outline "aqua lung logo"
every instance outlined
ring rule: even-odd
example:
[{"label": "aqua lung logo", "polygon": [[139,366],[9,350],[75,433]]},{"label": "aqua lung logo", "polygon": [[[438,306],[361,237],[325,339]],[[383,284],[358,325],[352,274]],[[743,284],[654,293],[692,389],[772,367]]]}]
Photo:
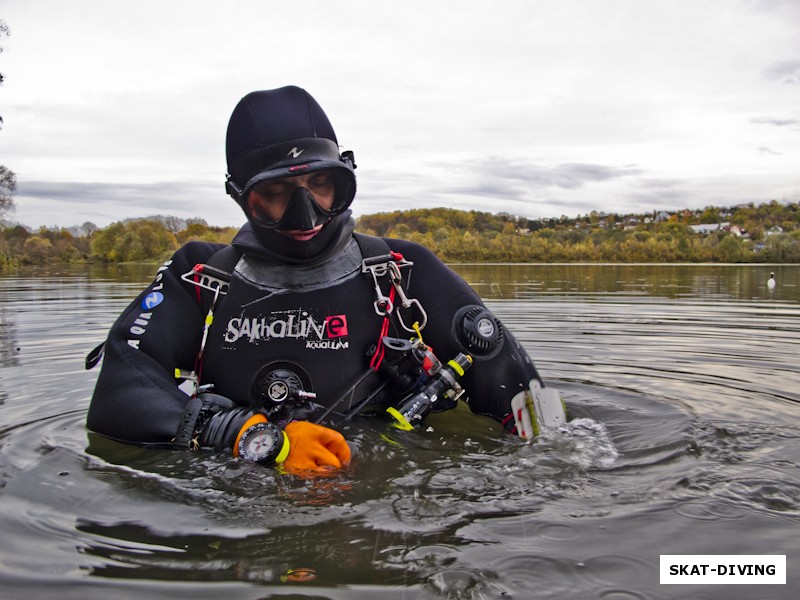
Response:
[{"label": "aqua lung logo", "polygon": [[162,293],[157,291],[153,291],[144,298],[141,304],[142,308],[146,310],[149,310],[159,305],[163,301],[164,297]]},{"label": "aqua lung logo", "polygon": [[140,305],[143,310],[137,317],[129,329],[129,333],[134,337],[127,339],[128,344],[135,349],[139,349],[140,337],[144,334],[153,314],[152,310],[161,304],[165,298],[161,291],[164,286],[163,279],[164,273],[172,262],[170,259],[162,265],[159,269],[150,292],[142,301]]},{"label": "aqua lung logo", "polygon": [[299,157],[304,151],[304,149],[298,149],[297,147],[293,147],[287,154],[287,156],[291,155],[294,159],[299,158]]},{"label": "aqua lung logo", "polygon": [[349,342],[345,339],[349,335],[347,316],[343,314],[321,317],[316,317],[302,309],[272,313],[266,316],[232,318],[228,321],[224,337],[225,341],[231,344],[243,341],[250,343],[268,342],[274,340],[297,340],[303,342],[308,349],[326,349],[337,350],[349,348]]}]

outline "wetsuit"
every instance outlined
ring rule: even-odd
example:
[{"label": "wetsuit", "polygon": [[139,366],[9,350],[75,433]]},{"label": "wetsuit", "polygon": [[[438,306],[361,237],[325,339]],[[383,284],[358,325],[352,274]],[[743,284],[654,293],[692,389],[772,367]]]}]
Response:
[{"label": "wetsuit", "polygon": [[[292,382],[314,398],[295,405],[296,412],[283,417],[308,419],[336,403],[328,421],[334,428],[337,416],[348,412],[380,383],[381,376],[371,376],[354,386],[369,369],[370,357],[380,340],[384,319],[376,310],[375,280],[361,270],[364,251],[352,235],[352,219],[342,233],[335,252],[316,263],[290,266],[275,261],[246,224],[233,241],[236,257],[227,294],[218,298],[200,364],[197,359],[213,294],[182,278],[198,264],[209,262],[225,246],[202,242],[188,243],[158,270],[154,280],[116,320],[106,341],[103,365],[89,411],[87,425],[92,431],[120,441],[145,445],[186,446],[187,436],[177,434],[185,422],[190,396],[177,386],[176,369],[199,372],[201,385],[213,384],[213,392],[247,408],[269,408],[268,383],[279,376]],[[499,324],[499,342],[489,349],[474,348],[460,332],[460,316],[484,304],[467,284],[423,246],[405,241],[386,238],[382,244],[414,265],[401,270],[406,297],[417,299],[428,315],[423,339],[444,363],[461,351],[473,355],[474,363],[462,379],[465,397],[472,412],[508,422],[511,398],[539,376],[531,360],[509,332]],[[394,317],[385,333],[410,338]],[[376,396],[376,403],[391,402],[386,392]],[[418,317],[410,312],[404,316],[409,325]],[[384,294],[392,288],[385,282],[380,282]],[[401,308],[396,298],[395,316]]]}]

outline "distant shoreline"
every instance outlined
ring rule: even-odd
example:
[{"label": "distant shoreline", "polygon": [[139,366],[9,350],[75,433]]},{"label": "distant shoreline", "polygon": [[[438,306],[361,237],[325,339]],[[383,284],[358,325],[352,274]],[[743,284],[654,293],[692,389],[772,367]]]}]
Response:
[{"label": "distant shoreline", "polygon": [[[610,215],[595,212],[574,218],[531,219],[511,215],[441,208],[400,211],[362,216],[357,220],[357,230],[363,233],[420,243],[448,263],[547,264],[616,264],[700,264],[787,264],[800,263],[800,205],[774,201],[760,205],[751,204],[729,208],[708,207],[701,211],[660,212],[636,215]],[[21,225],[0,229],[0,269],[27,264],[121,263],[166,260],[178,247],[191,240],[229,244],[238,228],[210,226],[200,219],[188,220],[158,216],[114,223],[102,229],[87,223],[78,228],[29,230]]]}]

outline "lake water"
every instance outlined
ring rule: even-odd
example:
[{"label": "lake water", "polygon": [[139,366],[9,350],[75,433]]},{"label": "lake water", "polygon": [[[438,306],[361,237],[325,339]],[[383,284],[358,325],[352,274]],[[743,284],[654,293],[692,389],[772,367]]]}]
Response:
[{"label": "lake water", "polygon": [[[221,456],[138,449],[88,435],[83,424],[97,372],[83,370],[84,355],[103,339],[114,317],[155,274],[155,266],[5,273],[0,282],[0,599],[264,598],[365,599],[488,598],[795,598],[800,576],[800,266],[641,265],[454,265],[524,344],[548,382],[562,390],[572,421],[560,431],[526,445],[502,434],[493,422],[460,409],[431,417],[428,430],[401,435],[376,422],[348,424],[343,433],[360,449],[352,471],[336,477],[309,482]],[[660,586],[659,557],[663,554],[787,555],[787,585]],[[777,288],[767,290],[769,271],[776,271]]]}]

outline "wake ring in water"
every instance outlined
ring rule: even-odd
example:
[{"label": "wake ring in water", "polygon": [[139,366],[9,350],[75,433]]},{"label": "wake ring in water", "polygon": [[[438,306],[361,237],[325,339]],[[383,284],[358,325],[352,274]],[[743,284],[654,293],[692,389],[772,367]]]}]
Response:
[{"label": "wake ring in water", "polygon": [[618,389],[568,382],[556,382],[566,400],[569,415],[572,419],[568,424],[571,428],[561,435],[577,444],[584,438],[597,446],[585,450],[579,457],[586,462],[586,467],[594,469],[619,469],[633,466],[642,467],[673,461],[683,456],[691,446],[694,425],[691,415],[683,409],[669,402],[646,395],[627,392]]},{"label": "wake ring in water", "polygon": [[704,499],[699,499],[701,500],[685,502],[678,504],[674,507],[674,512],[679,515],[693,520],[702,521],[736,520],[743,518],[743,514],[737,507],[732,504],[716,502],[712,503]]}]

